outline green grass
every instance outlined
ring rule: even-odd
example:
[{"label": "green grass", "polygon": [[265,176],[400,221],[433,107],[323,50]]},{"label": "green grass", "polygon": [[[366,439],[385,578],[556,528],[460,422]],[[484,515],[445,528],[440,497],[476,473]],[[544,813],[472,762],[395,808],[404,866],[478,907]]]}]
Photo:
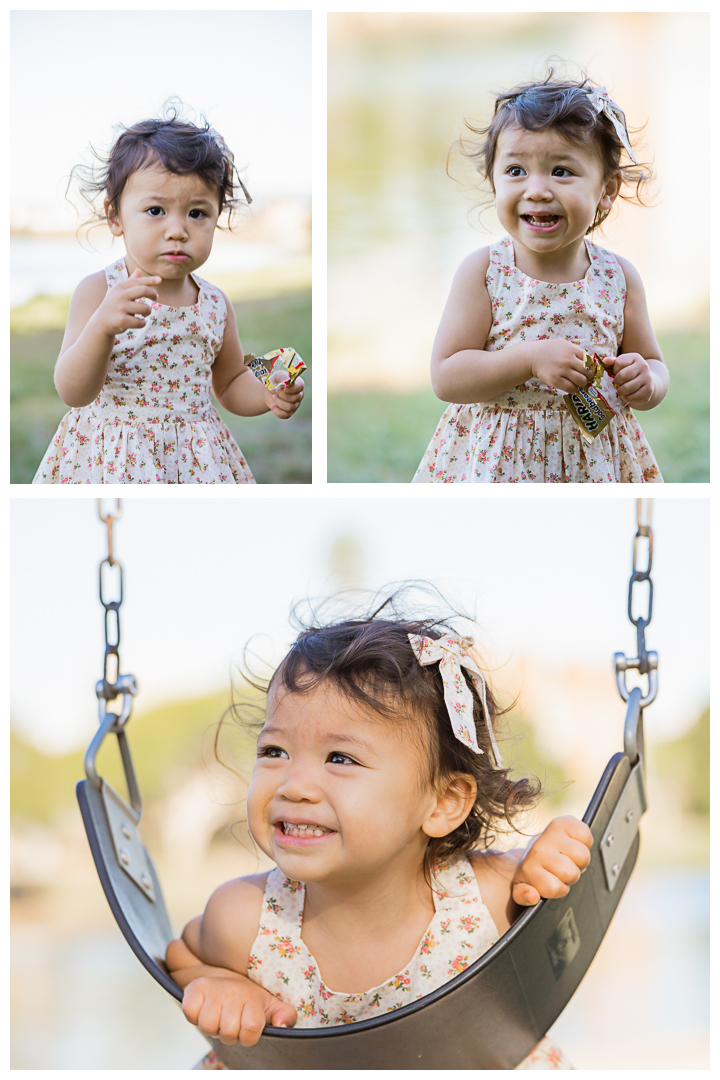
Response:
[{"label": "green grass", "polygon": [[[328,394],[328,482],[409,483],[446,407],[433,394],[428,382],[427,390],[399,393],[380,391],[345,392]],[[656,409],[638,415],[666,482],[709,482],[709,333],[699,329],[693,332],[659,335],[659,342],[671,374],[670,390],[664,402]]]},{"label": "green grass", "polygon": [[[11,484],[30,483],[57,427],[67,409],[56,393],[53,381],[53,370],[63,336],[69,298],[39,297],[11,313]],[[251,418],[237,417],[223,410],[219,411],[242,450],[258,483],[306,484],[311,482],[311,425],[312,403],[311,380],[306,378],[306,394],[301,408],[291,420],[281,422],[271,414]],[[250,352],[260,353],[279,346],[292,345],[310,366],[311,358],[311,291],[305,289],[278,296],[234,302],[243,347]]]}]

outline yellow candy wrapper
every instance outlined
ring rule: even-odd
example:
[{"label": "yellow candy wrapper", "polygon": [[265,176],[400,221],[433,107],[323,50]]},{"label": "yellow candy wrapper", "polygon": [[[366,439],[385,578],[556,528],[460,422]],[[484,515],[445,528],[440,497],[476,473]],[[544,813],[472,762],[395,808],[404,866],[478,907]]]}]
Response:
[{"label": "yellow candy wrapper", "polygon": [[245,354],[245,363],[253,372],[258,379],[270,390],[277,389],[281,384],[277,380],[272,381],[271,376],[286,372],[289,379],[283,384],[287,386],[292,385],[301,373],[307,366],[293,348],[286,347],[273,350],[259,357],[249,354]]},{"label": "yellow candy wrapper", "polygon": [[593,380],[587,388],[564,396],[565,403],[579,426],[582,438],[589,443],[609,424],[615,413],[599,390],[603,375],[608,371],[602,361],[583,351],[584,363]]}]

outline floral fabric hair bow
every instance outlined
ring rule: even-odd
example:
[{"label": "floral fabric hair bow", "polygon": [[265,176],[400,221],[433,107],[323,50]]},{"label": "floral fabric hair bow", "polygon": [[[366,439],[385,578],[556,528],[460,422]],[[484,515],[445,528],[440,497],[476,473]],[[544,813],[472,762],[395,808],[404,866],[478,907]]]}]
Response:
[{"label": "floral fabric hair bow", "polygon": [[610,97],[605,87],[601,86],[589,91],[588,95],[591,103],[598,113],[603,113],[613,125],[620,141],[635,165],[639,164],[631,147],[625,114]]},{"label": "floral fabric hair bow", "polygon": [[443,681],[445,702],[455,737],[479,754],[484,752],[478,745],[473,713],[473,698],[462,669],[466,671],[473,682],[483,705],[484,715],[497,765],[502,765],[502,760],[495,739],[487,703],[486,680],[468,650],[473,644],[472,639],[462,639],[448,635],[435,639],[412,634],[407,634],[413,651],[420,664],[424,666],[439,662],[439,670]]}]

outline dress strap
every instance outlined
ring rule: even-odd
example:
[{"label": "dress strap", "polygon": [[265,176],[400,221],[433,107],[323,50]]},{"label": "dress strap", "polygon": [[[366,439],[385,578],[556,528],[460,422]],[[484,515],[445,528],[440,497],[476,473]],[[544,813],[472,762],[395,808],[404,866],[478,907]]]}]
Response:
[{"label": "dress strap", "polygon": [[302,922],[305,897],[305,885],[287,877],[276,867],[269,875],[266,882],[260,927],[271,922],[273,926],[283,926],[287,933],[295,932],[299,935]]},{"label": "dress strap", "polygon": [[128,275],[127,269],[124,258],[119,258],[115,263],[110,266],[105,268],[105,273],[108,289],[116,284],[127,279]]},{"label": "dress strap", "polygon": [[475,874],[469,859],[462,858],[451,865],[440,864],[436,867],[434,876],[435,880],[433,891],[436,911],[463,911],[470,907],[484,906]]},{"label": "dress strap", "polygon": [[512,270],[516,270],[514,248],[511,236],[506,236],[490,245],[490,266],[501,266]]}]

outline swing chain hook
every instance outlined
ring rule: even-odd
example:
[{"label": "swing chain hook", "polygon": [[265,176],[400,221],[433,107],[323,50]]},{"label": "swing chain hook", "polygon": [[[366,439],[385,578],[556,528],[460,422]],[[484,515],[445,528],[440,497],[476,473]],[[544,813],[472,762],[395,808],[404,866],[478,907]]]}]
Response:
[{"label": "swing chain hook", "polygon": [[[652,514],[652,499],[637,499],[637,529],[633,541],[633,559],[628,594],[628,618],[635,627],[637,634],[637,654],[635,658],[627,659],[623,653],[616,653],[614,658],[617,686],[623,701],[627,702],[630,695],[626,682],[625,672],[629,670],[636,670],[649,679],[647,693],[641,698],[640,706],[644,707],[655,699],[657,692],[657,677],[658,657],[656,652],[646,650],[645,631],[652,618],[653,586],[651,575],[653,551]],[[635,583],[647,582],[648,591],[646,616],[633,615],[633,594]],[[646,551],[646,566],[640,567],[640,552],[643,547]]]}]

